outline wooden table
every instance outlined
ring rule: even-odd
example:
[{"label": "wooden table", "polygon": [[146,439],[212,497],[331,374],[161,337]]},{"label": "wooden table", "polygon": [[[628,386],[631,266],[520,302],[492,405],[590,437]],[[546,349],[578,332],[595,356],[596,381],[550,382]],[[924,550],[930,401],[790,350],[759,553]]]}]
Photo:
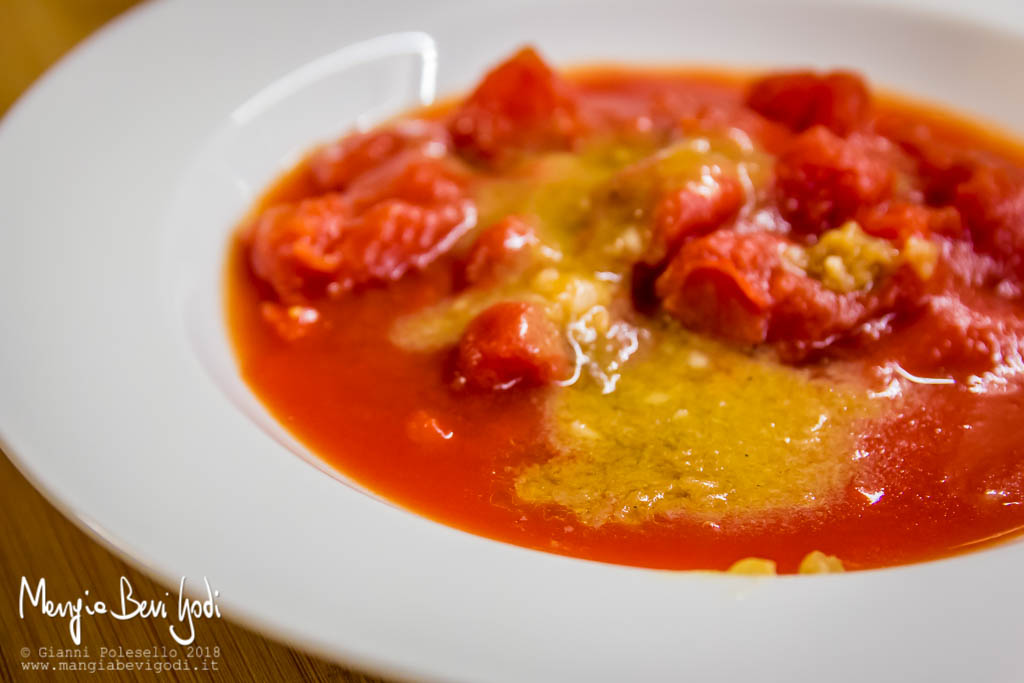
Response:
[{"label": "wooden table", "polygon": [[[85,535],[45,501],[5,456],[0,458],[0,677],[0,681],[55,679],[59,680],[264,681],[380,681],[304,654],[224,620],[211,620],[197,628],[196,644],[206,648],[219,647],[219,656],[188,658],[193,671],[117,671],[98,676],[66,669],[54,675],[59,659],[40,656],[40,649],[72,647],[66,619],[44,617],[34,608],[26,611],[25,619],[19,618],[19,592],[22,575],[32,583],[45,576],[52,598],[74,599],[88,589],[112,601],[118,597],[120,577],[126,576],[139,596],[162,596],[164,590]],[[138,0],[0,0],[0,113],[5,112],[24,89],[50,65],[78,41]],[[166,629],[166,623],[136,619],[122,621],[99,617],[83,621],[82,646],[89,646],[89,656],[72,661],[99,661],[99,647],[135,649],[175,645]],[[105,661],[171,661],[154,653],[148,657],[105,657]],[[51,671],[24,671],[33,664],[49,663]],[[18,389],[0,386],[0,391]]]}]

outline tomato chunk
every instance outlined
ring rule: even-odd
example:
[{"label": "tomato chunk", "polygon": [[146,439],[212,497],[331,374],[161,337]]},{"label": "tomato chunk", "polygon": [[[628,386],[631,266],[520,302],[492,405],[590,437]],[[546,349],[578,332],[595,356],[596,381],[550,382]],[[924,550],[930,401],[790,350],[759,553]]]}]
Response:
[{"label": "tomato chunk", "polygon": [[464,154],[478,161],[500,163],[518,150],[536,150],[564,148],[570,146],[579,126],[578,108],[570,86],[547,65],[533,49],[525,48],[487,74],[480,84],[452,115],[449,126],[455,146]]},{"label": "tomato chunk", "polygon": [[776,344],[782,358],[790,362],[799,362],[823,350],[852,333],[861,323],[879,312],[882,301],[871,294],[855,293],[841,293],[830,290],[816,280],[783,267],[774,270],[772,284],[773,305],[767,340]]},{"label": "tomato chunk", "polygon": [[248,236],[250,241],[249,256],[250,264],[256,275],[271,286],[281,301],[288,303],[304,303],[314,288],[325,286],[340,262],[338,243],[350,213],[350,205],[342,195],[334,193],[292,204],[274,206],[262,213],[251,228]]},{"label": "tomato chunk", "polygon": [[911,236],[927,237],[930,233],[951,237],[958,237],[963,235],[963,225],[959,212],[953,207],[934,208],[909,202],[895,201],[865,208],[858,212],[857,219],[863,230],[868,234],[901,244]]},{"label": "tomato chunk", "polygon": [[776,341],[787,360],[798,360],[812,351],[826,346],[859,323],[869,309],[861,295],[833,292],[784,261],[783,252],[793,244],[781,235],[763,232],[741,233],[730,230],[721,230],[688,243],[682,248],[656,283],[663,307],[686,326],[736,343],[752,345]]},{"label": "tomato chunk", "polygon": [[673,255],[684,242],[693,237],[699,236],[718,227],[737,213],[745,201],[745,192],[738,179],[732,176],[719,176],[712,188],[702,187],[700,191],[687,187],[669,192],[660,199],[654,209],[654,236],[647,260],[655,263]]},{"label": "tomato chunk", "polygon": [[510,215],[484,230],[473,244],[466,258],[463,269],[463,280],[467,285],[491,284],[516,274],[528,267],[534,250],[539,242],[532,226],[521,217]]},{"label": "tomato chunk", "polygon": [[412,151],[431,157],[440,157],[447,151],[450,141],[446,128],[439,123],[417,120],[401,122],[392,127],[360,134],[354,134],[319,149],[310,158],[309,165],[314,181],[321,190],[343,190],[362,175],[401,153]]},{"label": "tomato chunk", "polygon": [[892,166],[893,150],[883,138],[856,134],[847,139],[840,138],[824,127],[816,126],[798,136],[776,162],[776,183],[782,213],[796,232],[816,234],[838,225],[854,216],[858,209],[879,202],[891,194],[894,178]]},{"label": "tomato chunk", "polygon": [[264,302],[260,303],[260,313],[265,322],[275,329],[278,335],[283,339],[290,342],[300,339],[308,335],[312,330],[319,317],[319,312],[315,308],[297,305],[286,307],[274,302]]},{"label": "tomato chunk", "polygon": [[455,366],[456,372],[454,387],[486,391],[507,389],[515,386],[541,386],[565,377],[568,373],[569,363],[564,343],[558,331],[539,305],[514,301],[498,303],[485,310],[472,320],[460,340],[456,352]]},{"label": "tomato chunk", "polygon": [[[1002,363],[1017,364],[1024,353],[1024,323],[1005,311],[992,311],[991,306],[979,301],[967,303],[953,292],[931,297],[912,319],[900,336],[900,342],[897,348],[904,368],[913,373],[925,376],[947,376],[951,374],[960,378],[972,375],[980,376]],[[925,346],[920,343],[921,338],[930,340]]]},{"label": "tomato chunk", "polygon": [[915,164],[914,174],[920,183],[925,201],[932,206],[941,206],[952,203],[958,185],[971,177],[975,163],[970,152],[945,140],[937,139],[931,126],[918,122],[908,121],[903,114],[880,118],[875,127],[883,135],[895,142]]},{"label": "tomato chunk", "polygon": [[375,204],[352,223],[348,238],[342,242],[343,260],[335,276],[335,283],[343,291],[365,283],[395,281],[411,270],[421,270],[450,248],[456,239],[468,229],[472,215],[468,201],[434,206],[425,206],[398,199],[388,199]]},{"label": "tomato chunk", "polygon": [[655,288],[664,308],[687,326],[739,343],[758,344],[767,340],[771,303],[770,281],[773,270],[780,264],[780,251],[785,245],[784,238],[764,233],[740,234],[733,231],[723,230],[690,242],[682,248],[656,282]]},{"label": "tomato chunk", "polygon": [[1001,263],[1019,280],[1024,280],[1024,182],[1009,177],[1007,173],[995,168],[983,166],[976,169],[970,179],[958,186],[955,196],[955,203],[964,218],[976,247]]},{"label": "tomato chunk", "polygon": [[404,153],[361,175],[346,190],[270,208],[258,217],[249,233],[251,265],[255,274],[269,284],[283,304],[304,304],[328,291],[339,294],[361,284],[394,281],[410,270],[421,269],[450,248],[456,239],[473,225],[475,213],[472,202],[466,198],[458,177],[441,161],[413,153]]},{"label": "tomato chunk", "polygon": [[747,102],[750,107],[767,118],[783,124],[795,131],[800,132],[816,125],[821,125],[840,135],[845,135],[860,127],[867,119],[870,109],[870,94],[863,80],[856,74],[845,71],[835,71],[824,74],[806,71],[776,74],[756,80],[748,92]]},{"label": "tomato chunk", "polygon": [[358,213],[384,200],[396,198],[418,205],[431,206],[456,202],[464,196],[463,181],[453,167],[442,160],[427,157],[415,152],[406,152],[395,157],[362,175],[357,181],[350,185],[345,194]]}]

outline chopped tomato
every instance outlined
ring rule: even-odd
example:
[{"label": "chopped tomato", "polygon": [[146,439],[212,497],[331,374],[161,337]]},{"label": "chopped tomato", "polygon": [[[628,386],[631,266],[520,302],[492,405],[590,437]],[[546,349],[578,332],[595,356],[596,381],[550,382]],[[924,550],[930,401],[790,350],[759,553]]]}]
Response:
[{"label": "chopped tomato", "polygon": [[747,102],[750,107],[767,118],[781,123],[798,132],[820,124],[839,135],[845,135],[860,127],[868,117],[870,106],[870,96],[867,88],[860,76],[844,71],[835,71],[823,74],[807,71],[800,71],[767,76],[754,82],[747,96]]},{"label": "chopped tomato", "polygon": [[539,306],[524,302],[503,302],[491,306],[472,320],[459,342],[456,353],[456,373],[455,386],[478,390],[500,390],[518,386],[541,386],[566,377],[569,365],[565,345],[558,331]]},{"label": "chopped tomato", "polygon": [[826,346],[860,322],[868,309],[868,300],[860,295],[833,292],[784,261],[783,252],[793,244],[781,235],[763,232],[741,233],[723,230],[691,242],[683,247],[657,282],[657,289],[665,309],[688,327],[742,344],[777,342],[787,358],[798,360],[813,350]]},{"label": "chopped tomato", "polygon": [[309,167],[317,186],[322,190],[342,190],[362,175],[402,152],[415,151],[433,157],[440,157],[451,143],[446,128],[439,123],[414,120],[400,123],[388,128],[347,136],[338,141],[318,149],[310,158]]},{"label": "chopped tomato", "polygon": [[532,48],[525,48],[491,71],[450,117],[449,128],[456,147],[470,158],[486,162],[499,162],[521,150],[538,150],[569,147],[579,127],[577,105],[570,86],[546,64]]},{"label": "chopped tomato", "polygon": [[386,199],[398,198],[414,204],[430,206],[456,202],[464,196],[463,178],[448,161],[428,157],[416,152],[403,152],[365,173],[356,181],[350,185],[345,193],[356,211],[362,211]]},{"label": "chopped tomato", "polygon": [[468,200],[434,206],[425,206],[398,199],[387,199],[373,205],[353,223],[348,238],[342,242],[343,261],[335,276],[335,282],[343,291],[370,282],[387,282],[397,280],[410,270],[422,269],[450,248],[456,239],[469,228],[472,214]]},{"label": "chopped tomato", "polygon": [[1006,266],[1010,274],[1024,281],[1024,182],[1012,178],[1005,172],[991,167],[983,166],[976,169],[970,179],[958,186],[955,195],[955,203],[963,216],[977,249],[991,255],[998,261]]},{"label": "chopped tomato", "polygon": [[953,207],[934,208],[908,202],[895,201],[865,208],[858,212],[857,219],[864,231],[871,235],[884,238],[900,244],[913,235],[924,237],[933,234],[955,237],[962,236],[963,227],[959,212]]},{"label": "chopped tomato", "polygon": [[274,302],[265,301],[261,303],[260,308],[261,315],[266,322],[273,327],[280,337],[286,341],[292,342],[305,337],[313,328],[319,317],[319,312],[314,308],[305,306],[295,305],[286,307]]},{"label": "chopped tomato", "polygon": [[271,286],[280,300],[287,303],[302,303],[315,286],[324,287],[339,264],[338,242],[345,229],[344,225],[350,213],[349,203],[342,195],[334,193],[304,200],[297,203],[274,206],[263,212],[252,226],[249,235],[251,246],[249,253],[250,264],[257,275]]},{"label": "chopped tomato", "polygon": [[718,227],[737,213],[745,201],[745,192],[739,181],[734,176],[719,176],[712,188],[702,187],[700,191],[687,187],[668,192],[658,202],[654,210],[654,237],[647,261],[655,263],[666,257],[671,257],[686,240],[706,233]]},{"label": "chopped tomato", "polygon": [[531,225],[519,216],[510,215],[484,230],[475,241],[468,254],[463,267],[463,281],[468,285],[491,284],[516,274],[528,266],[531,260],[532,254],[539,241]]},{"label": "chopped tomato", "polygon": [[754,344],[763,342],[767,339],[771,304],[771,275],[780,263],[780,251],[787,242],[779,236],[762,233],[742,235],[733,231],[723,230],[690,242],[682,248],[656,283],[656,291],[665,309],[691,328],[712,333],[739,343]]},{"label": "chopped tomato", "polygon": [[971,177],[975,165],[968,151],[947,141],[936,139],[931,126],[917,122],[909,122],[903,116],[881,118],[877,125],[879,132],[895,142],[916,164],[915,172],[924,194],[924,198],[930,205],[939,206],[951,203],[958,185]]},{"label": "chopped tomato", "polygon": [[471,200],[465,198],[459,180],[441,161],[406,152],[364,173],[345,190],[270,208],[258,217],[250,232],[250,259],[254,272],[269,284],[283,303],[306,303],[330,289],[337,293],[365,283],[394,281],[411,269],[422,269],[446,250],[472,225],[475,214]]},{"label": "chopped tomato", "polygon": [[[1018,363],[1024,353],[1024,322],[997,310],[985,310],[990,307],[974,302],[970,306],[954,292],[931,297],[906,323],[906,331],[898,338],[895,348],[905,369],[922,376],[954,376],[961,379],[973,375],[981,376],[1000,362]],[[928,339],[928,344],[922,344],[921,339]]]},{"label": "chopped tomato", "polygon": [[892,158],[894,151],[883,138],[858,134],[844,140],[820,125],[799,135],[777,161],[776,170],[780,209],[795,231],[816,234],[839,225],[854,216],[858,210],[887,198],[892,192],[894,177]]},{"label": "chopped tomato", "polygon": [[859,292],[843,293],[832,291],[808,276],[781,267],[774,271],[772,283],[772,307],[768,341],[775,343],[783,359],[792,362],[799,362],[829,347],[853,332],[858,325],[882,308],[880,300],[872,295]]}]

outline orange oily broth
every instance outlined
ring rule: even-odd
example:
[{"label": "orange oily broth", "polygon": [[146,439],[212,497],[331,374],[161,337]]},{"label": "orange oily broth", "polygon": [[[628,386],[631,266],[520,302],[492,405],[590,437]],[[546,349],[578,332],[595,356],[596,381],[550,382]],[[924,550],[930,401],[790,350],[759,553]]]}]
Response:
[{"label": "orange oily broth", "polygon": [[[465,530],[526,546],[605,561],[665,568],[725,568],[741,557],[760,556],[777,560],[780,571],[794,571],[805,554],[817,548],[840,556],[849,569],[926,559],[1008,530],[1006,512],[951,492],[935,468],[959,472],[958,486],[971,489],[1006,463],[963,463],[957,450],[989,446],[1006,455],[1020,448],[1007,434],[1019,433],[1007,416],[1020,411],[1019,395],[1011,393],[977,400],[989,417],[949,442],[932,436],[971,407],[949,387],[905,386],[898,400],[868,398],[879,382],[868,363],[836,363],[828,370],[795,370],[682,333],[656,320],[639,322],[620,315],[622,290],[604,280],[599,287],[610,320],[628,323],[648,338],[643,350],[623,366],[613,402],[601,393],[608,363],[583,368],[582,381],[572,387],[509,392],[503,395],[456,395],[446,386],[447,346],[470,312],[485,303],[469,301],[453,311],[450,259],[388,287],[366,290],[322,305],[322,328],[309,338],[284,343],[258,316],[259,287],[236,247],[228,271],[228,312],[243,375],[274,415],[315,452],[363,485],[416,512]],[[522,298],[526,289],[567,325],[587,311],[573,310],[573,295],[563,297],[565,280],[593,281],[594,267],[615,273],[625,260],[613,253],[590,254],[563,229],[572,221],[548,220],[541,235],[563,260],[537,269],[484,298]],[[507,179],[495,179],[498,193],[483,180],[477,187],[482,214],[498,215],[524,201],[536,215],[548,210],[533,192],[508,192]],[[710,367],[730,369],[731,376],[756,376],[759,389],[713,388],[697,379],[704,367],[684,367],[693,351],[705,357]],[[308,193],[302,167],[269,192],[264,204]],[[693,81],[658,74],[646,87],[634,73],[631,93],[675,86],[683,95],[693,91]],[[770,410],[756,410],[754,398],[775,404],[782,387],[791,403],[776,406],[787,426],[772,437]],[[656,471],[635,486],[621,485],[629,466],[617,453],[637,449],[637,469]],[[587,195],[633,159],[627,149],[622,159],[581,182]],[[624,111],[635,103],[613,77],[593,88],[596,97],[621,97]],[[695,410],[710,432],[690,440],[687,428],[674,426]],[[667,447],[660,451],[644,438],[643,420],[651,417]],[[658,357],[657,338],[670,339],[683,350],[671,359]],[[551,214],[571,208],[571,192],[557,192]],[[708,83],[716,98],[739,97],[732,85]],[[668,383],[661,362],[680,368],[684,380]],[[722,422],[714,421],[715,398],[725,402]],[[534,285],[549,281],[553,264],[557,279],[550,292]],[[539,167],[573,161],[555,157],[535,161]],[[735,420],[752,422],[747,430],[729,425]],[[803,444],[789,451],[785,437]],[[416,334],[432,324],[435,336]]]}]

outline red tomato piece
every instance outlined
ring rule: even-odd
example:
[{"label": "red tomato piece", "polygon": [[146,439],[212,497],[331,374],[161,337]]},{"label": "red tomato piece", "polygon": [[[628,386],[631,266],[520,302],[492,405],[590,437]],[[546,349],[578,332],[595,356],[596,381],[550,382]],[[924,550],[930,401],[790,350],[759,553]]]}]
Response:
[{"label": "red tomato piece", "polygon": [[272,326],[280,337],[289,342],[303,338],[311,332],[319,318],[319,312],[314,308],[300,305],[286,306],[273,302],[261,302],[260,307],[260,314],[267,323]]},{"label": "red tomato piece", "polygon": [[353,134],[317,150],[310,159],[309,166],[315,182],[322,190],[340,190],[345,188],[366,172],[379,166],[384,162],[403,152],[414,151],[434,157],[440,157],[446,152],[450,142],[447,130],[439,123],[415,120],[401,122],[393,127],[360,134]]},{"label": "red tomato piece", "polygon": [[857,293],[842,294],[831,290],[812,278],[785,268],[778,268],[773,272],[772,287],[773,306],[767,340],[776,344],[783,359],[789,362],[802,361],[845,337],[880,308],[881,300],[869,294]]},{"label": "red tomato piece", "polygon": [[396,198],[419,205],[430,206],[456,202],[464,196],[463,181],[450,164],[443,160],[423,156],[417,152],[404,152],[369,170],[350,186],[344,194],[351,201],[355,211],[361,212],[381,201]]},{"label": "red tomato piece", "polygon": [[268,283],[283,303],[294,304],[306,303],[328,289],[338,293],[366,283],[395,281],[411,269],[421,269],[447,250],[473,225],[475,212],[471,201],[465,197],[458,178],[440,160],[424,157],[416,153],[402,153],[375,169],[363,173],[346,191],[273,207],[259,216],[250,232],[250,262],[256,275]]},{"label": "red tomato piece", "polygon": [[971,177],[975,164],[969,152],[947,141],[937,140],[931,126],[923,123],[907,121],[902,115],[879,118],[877,128],[881,134],[894,141],[916,164],[915,173],[921,184],[925,200],[932,206],[942,206],[952,202],[958,185]]},{"label": "red tomato piece", "polygon": [[969,180],[959,185],[955,194],[955,204],[962,214],[976,246],[981,251],[987,253],[1008,268],[1010,272],[1019,279],[1024,279],[1024,182],[1009,177],[1007,173],[991,167],[982,166],[977,168]]},{"label": "red tomato piece", "polygon": [[539,150],[564,148],[570,146],[579,126],[577,105],[570,86],[555,73],[532,48],[525,48],[487,74],[479,85],[451,116],[449,127],[455,146],[470,158],[487,162],[500,162],[518,150]]},{"label": "red tomato piece", "polygon": [[660,198],[654,209],[654,232],[648,262],[655,263],[673,255],[685,241],[718,228],[737,213],[745,201],[745,192],[738,179],[732,176],[719,176],[714,187],[702,187],[700,191],[687,187],[669,192]]},{"label": "red tomato piece", "polygon": [[860,322],[869,309],[861,295],[835,293],[783,261],[782,252],[792,243],[780,235],[762,232],[746,233],[722,230],[688,243],[679,252],[656,284],[664,308],[687,326],[741,344],[777,343],[787,360],[800,360],[812,351],[827,346]]},{"label": "red tomato piece", "polygon": [[862,209],[857,215],[857,219],[865,233],[901,244],[912,235],[926,237],[933,233],[949,237],[958,237],[963,235],[963,225],[958,211],[953,207],[934,208],[909,202],[894,201]]},{"label": "red tomato piece", "polygon": [[870,112],[870,94],[863,80],[856,74],[845,71],[835,71],[824,74],[807,71],[800,71],[772,75],[755,81],[748,92],[747,105],[767,118],[783,124],[795,131],[800,132],[817,125],[825,126],[839,135],[845,135],[862,126]]},{"label": "red tomato piece", "polygon": [[692,241],[682,247],[656,282],[655,289],[665,309],[689,327],[716,335],[738,343],[757,344],[767,339],[771,304],[770,281],[772,273],[780,262],[780,251],[785,245],[785,240],[779,236],[762,233],[740,234],[726,229]]},{"label": "red tomato piece", "polygon": [[516,386],[542,386],[567,376],[569,367],[567,352],[561,335],[539,306],[529,302],[500,302],[485,310],[472,320],[458,343],[455,361],[456,372],[455,387],[486,391],[507,389]]},{"label": "red tomato piece", "polygon": [[[930,298],[900,337],[907,343],[898,347],[904,368],[912,373],[924,376],[958,376],[983,375],[1001,362],[1017,363],[1024,353],[1024,322],[1015,317],[1012,311],[986,311],[987,306],[975,301],[970,306],[953,292]],[[928,344],[921,345],[920,339],[929,339]]]},{"label": "red tomato piece", "polygon": [[816,234],[839,225],[854,216],[858,209],[879,202],[891,194],[894,177],[893,171],[894,151],[883,138],[856,134],[844,140],[823,127],[817,126],[797,136],[776,163],[776,185],[779,196],[780,210],[796,232]]},{"label": "red tomato piece", "polygon": [[510,215],[484,230],[471,247],[463,266],[463,281],[469,285],[493,283],[516,274],[527,268],[532,258],[532,252],[540,242],[531,225],[518,216]]},{"label": "red tomato piece", "polygon": [[342,243],[341,251],[343,258],[333,280],[342,291],[367,283],[396,281],[410,270],[421,270],[451,248],[455,241],[471,227],[472,212],[469,201],[433,206],[425,206],[398,199],[388,199],[375,204],[352,223],[349,233]]},{"label": "red tomato piece", "polygon": [[250,264],[256,275],[272,287],[281,301],[291,304],[304,303],[313,289],[324,286],[340,263],[338,244],[351,212],[349,203],[342,195],[334,193],[292,204],[274,206],[263,212],[254,223],[248,235],[250,241],[249,256]]}]

